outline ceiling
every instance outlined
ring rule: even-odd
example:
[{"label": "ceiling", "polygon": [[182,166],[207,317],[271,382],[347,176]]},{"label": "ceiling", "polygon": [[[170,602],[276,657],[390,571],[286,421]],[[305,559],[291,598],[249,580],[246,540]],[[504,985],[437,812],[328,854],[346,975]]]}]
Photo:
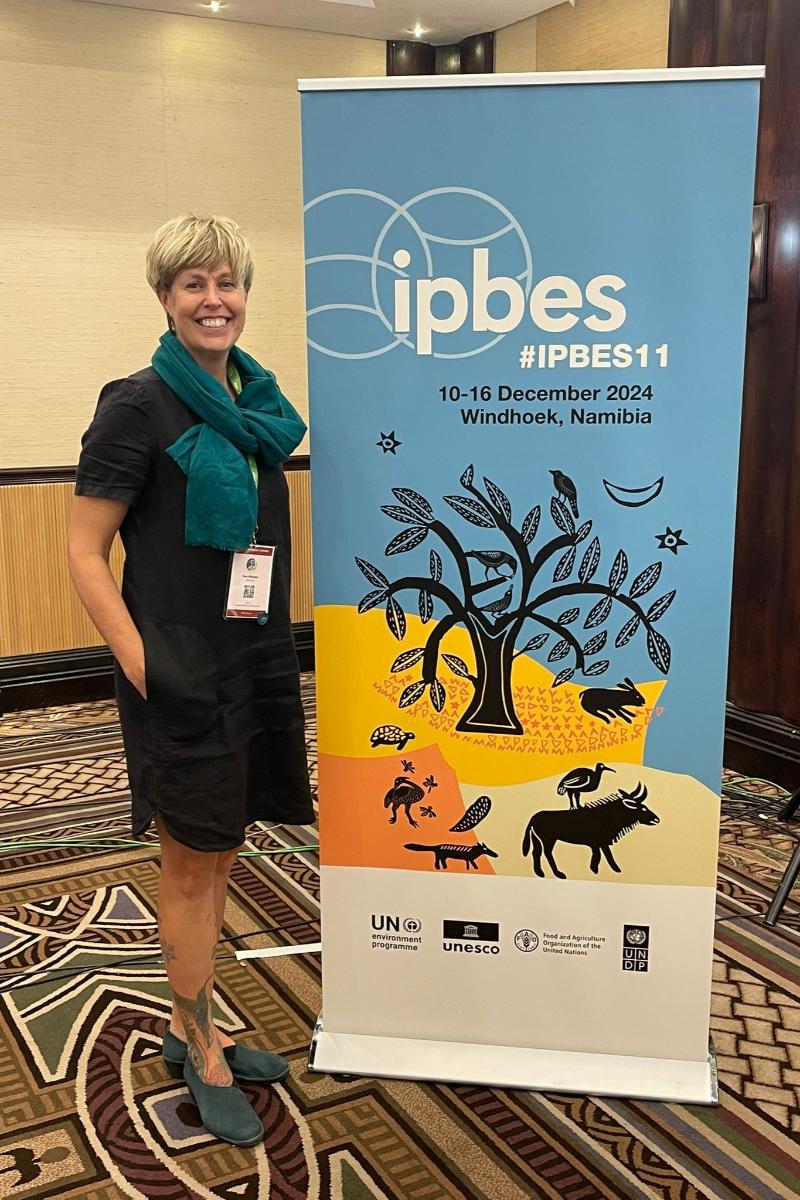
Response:
[{"label": "ceiling", "polygon": [[574,0],[221,0],[220,13],[212,14],[208,5],[198,0],[82,0],[86,2],[199,17],[211,20],[224,20],[310,30],[382,40],[411,39],[414,26],[419,23],[423,28],[422,40],[436,44],[450,44],[472,34],[499,29],[565,2],[574,4]]}]

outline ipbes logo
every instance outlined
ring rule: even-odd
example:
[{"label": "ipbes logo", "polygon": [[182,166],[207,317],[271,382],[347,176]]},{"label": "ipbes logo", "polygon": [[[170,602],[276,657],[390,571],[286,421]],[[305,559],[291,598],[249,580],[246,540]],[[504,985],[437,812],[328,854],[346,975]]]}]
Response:
[{"label": "ipbes logo", "polygon": [[[394,333],[409,334],[414,326],[416,351],[420,355],[432,355],[432,334],[452,334],[466,326],[477,332],[503,334],[513,331],[524,321],[527,312],[537,328],[550,333],[564,333],[580,322],[592,331],[611,332],[623,326],[627,314],[625,305],[614,295],[626,287],[625,279],[613,274],[596,275],[583,287],[571,277],[559,275],[545,277],[533,286],[527,299],[522,285],[510,276],[490,276],[489,250],[473,249],[471,296],[463,283],[453,277],[443,276],[413,280],[401,278],[394,281]],[[393,255],[394,266],[404,272],[411,262],[410,251],[400,248]],[[496,314],[501,306],[505,310],[501,316]],[[493,297],[502,297],[497,301],[489,305]]]}]

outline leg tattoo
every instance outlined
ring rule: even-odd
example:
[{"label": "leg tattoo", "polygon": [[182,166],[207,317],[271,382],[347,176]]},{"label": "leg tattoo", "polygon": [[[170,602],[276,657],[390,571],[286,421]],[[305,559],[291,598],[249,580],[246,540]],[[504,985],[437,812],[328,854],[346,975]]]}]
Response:
[{"label": "leg tattoo", "polygon": [[213,976],[210,976],[194,998],[186,998],[172,989],[186,1035],[190,1059],[198,1075],[208,1083],[220,1086],[229,1086],[232,1078],[231,1072],[224,1058],[212,1018],[211,995],[213,988]]}]

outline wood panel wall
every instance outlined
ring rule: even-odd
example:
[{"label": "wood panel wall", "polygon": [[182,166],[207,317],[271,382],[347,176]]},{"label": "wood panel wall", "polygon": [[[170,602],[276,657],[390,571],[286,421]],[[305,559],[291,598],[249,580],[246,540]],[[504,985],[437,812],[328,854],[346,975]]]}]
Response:
[{"label": "wood panel wall", "polygon": [[[46,653],[102,645],[102,640],[87,617],[73,589],[66,564],[66,538],[73,483],[36,483],[0,487],[0,605],[0,658],[37,653]],[[312,621],[310,473],[307,469],[288,471],[293,548],[293,574],[291,613],[293,622]],[[111,566],[117,580],[121,577],[123,554],[118,538],[112,550]]]},{"label": "wood panel wall", "polygon": [[800,397],[800,4],[797,0],[672,0],[669,66],[715,66],[765,63],[766,77],[762,86],[755,201],[770,204],[766,299],[750,301],[748,324],[735,557],[728,699],[739,708],[770,713],[792,724],[800,723],[800,425],[797,414]]}]

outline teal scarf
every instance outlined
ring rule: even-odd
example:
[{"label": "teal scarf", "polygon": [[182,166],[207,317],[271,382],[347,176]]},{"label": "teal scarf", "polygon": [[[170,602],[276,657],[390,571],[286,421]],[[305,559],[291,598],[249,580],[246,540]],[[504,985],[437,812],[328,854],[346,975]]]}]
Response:
[{"label": "teal scarf", "polygon": [[307,428],[297,412],[279,389],[274,375],[234,345],[228,354],[244,385],[238,403],[234,403],[226,389],[197,363],[172,332],[163,335],[151,361],[157,374],[201,421],[190,428],[166,451],[186,475],[185,543],[191,546],[206,546],[226,550],[241,550],[249,545],[258,521],[258,491],[245,455],[256,455],[269,468],[286,460],[302,439]]}]

